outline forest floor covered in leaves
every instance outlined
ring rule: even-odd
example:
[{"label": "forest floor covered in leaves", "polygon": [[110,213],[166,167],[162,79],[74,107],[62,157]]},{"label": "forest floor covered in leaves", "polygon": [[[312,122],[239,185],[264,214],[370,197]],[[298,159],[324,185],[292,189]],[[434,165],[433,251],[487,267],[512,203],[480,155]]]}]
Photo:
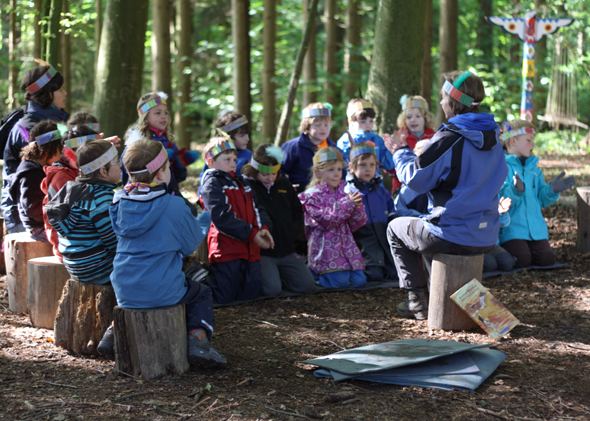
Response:
[{"label": "forest floor covered in leaves", "polygon": [[[304,419],[352,420],[586,420],[590,418],[590,256],[576,251],[576,213],[570,206],[556,205],[544,210],[558,262],[568,263],[566,267],[550,271],[526,271],[486,279],[482,282],[522,323],[497,343],[481,330],[466,332],[429,331],[426,321],[405,320],[397,316],[395,306],[406,297],[399,288],[325,293],[286,299],[269,299],[240,306],[215,309],[216,320],[215,347],[228,358],[228,366],[217,370],[193,370],[181,376],[152,381],[123,376],[114,371],[114,362],[101,358],[73,356],[53,345],[53,331],[32,328],[27,315],[9,313],[4,276],[0,281],[0,420],[175,420],[192,419],[215,420],[296,420]],[[336,382],[313,376],[314,367],[299,362],[350,348],[409,338],[425,338],[490,344],[508,357],[475,392],[456,392],[355,381]],[[548,181],[564,167],[578,177],[578,186],[590,184],[590,157],[548,157],[542,161]]]}]

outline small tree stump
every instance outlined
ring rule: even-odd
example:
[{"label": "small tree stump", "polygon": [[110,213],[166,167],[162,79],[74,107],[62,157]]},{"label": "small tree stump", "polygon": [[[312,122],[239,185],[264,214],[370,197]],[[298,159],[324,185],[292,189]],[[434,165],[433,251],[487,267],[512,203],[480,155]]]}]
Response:
[{"label": "small tree stump", "polygon": [[577,195],[577,212],[578,216],[577,221],[578,221],[577,244],[578,251],[585,252],[590,252],[590,187],[579,187],[576,189]]},{"label": "small tree stump", "polygon": [[28,260],[28,285],[27,304],[31,322],[34,327],[40,328],[53,329],[58,303],[62,295],[64,287],[70,276],[66,268],[55,255]]},{"label": "small tree stump", "polygon": [[144,378],[156,379],[166,375],[178,375],[186,372],[189,368],[187,356],[187,334],[184,304],[173,306],[148,309],[125,309],[119,306],[115,307],[114,315],[115,351],[116,369],[135,376],[143,375]]},{"label": "small tree stump", "polygon": [[432,261],[428,319],[428,325],[430,329],[458,330],[471,330],[477,326],[474,321],[449,297],[455,292],[474,278],[482,280],[483,264],[483,255],[468,256],[441,254],[435,254]]},{"label": "small tree stump", "polygon": [[6,266],[9,307],[12,312],[23,313],[27,313],[28,273],[28,261],[34,258],[52,255],[52,248],[51,244],[33,240],[27,232],[6,235],[4,239],[5,264]]},{"label": "small tree stump", "polygon": [[75,354],[97,354],[98,343],[113,320],[113,309],[117,305],[114,291],[111,285],[93,285],[69,279],[65,287],[61,298],[59,302],[54,325],[54,339],[56,345]]}]

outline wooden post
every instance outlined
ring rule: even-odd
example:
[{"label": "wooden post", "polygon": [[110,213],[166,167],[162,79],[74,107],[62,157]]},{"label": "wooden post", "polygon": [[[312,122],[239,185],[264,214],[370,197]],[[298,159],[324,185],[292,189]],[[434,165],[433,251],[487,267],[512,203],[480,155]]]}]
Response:
[{"label": "wooden post", "polygon": [[28,261],[34,258],[52,255],[52,248],[51,244],[33,240],[27,232],[6,235],[4,243],[5,249],[5,261],[7,277],[7,282],[9,302],[9,308],[12,312],[19,313],[27,313],[28,273]]},{"label": "wooden post", "polygon": [[[4,237],[8,234],[5,227],[4,218],[0,216],[0,244],[4,244]],[[4,252],[4,248],[3,246],[0,250],[0,274],[6,274],[5,256]]]},{"label": "wooden post", "polygon": [[483,255],[468,256],[441,254],[435,254],[432,261],[428,318],[428,325],[430,329],[458,330],[470,330],[477,326],[469,316],[449,298],[455,292],[474,278],[482,280],[483,264]]},{"label": "wooden post", "polygon": [[577,195],[577,222],[578,220],[577,247],[580,252],[590,252],[590,187],[579,187],[576,189]]},{"label": "wooden post", "polygon": [[189,367],[187,356],[187,334],[184,304],[174,306],[148,309],[126,309],[116,306],[114,312],[115,351],[116,369],[135,376],[141,375],[145,378],[154,379],[167,375],[178,375],[188,371]]},{"label": "wooden post", "polygon": [[96,349],[100,340],[111,323],[113,318],[113,310],[116,305],[116,299],[112,285],[93,285],[69,279],[63,291],[55,318],[54,331],[55,344],[75,354],[98,354]]},{"label": "wooden post", "polygon": [[53,330],[58,303],[61,297],[65,285],[70,276],[66,268],[55,255],[47,257],[41,257],[29,260],[28,265],[28,284],[27,305],[32,325],[38,328],[44,328]]}]

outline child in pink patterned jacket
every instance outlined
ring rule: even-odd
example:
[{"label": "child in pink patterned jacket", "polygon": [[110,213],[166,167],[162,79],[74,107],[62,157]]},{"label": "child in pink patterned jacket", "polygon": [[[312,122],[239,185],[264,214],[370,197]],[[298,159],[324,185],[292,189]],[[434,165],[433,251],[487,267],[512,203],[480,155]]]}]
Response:
[{"label": "child in pink patterned jacket", "polygon": [[344,191],[346,183],[342,178],[342,171],[344,164],[342,153],[335,147],[326,147],[317,151],[313,157],[312,180],[305,192],[298,194],[304,209],[305,230],[308,242],[308,263],[318,285],[328,288],[360,287],[366,284],[363,258],[351,233],[366,224],[367,218],[360,192],[356,191],[346,195]]}]

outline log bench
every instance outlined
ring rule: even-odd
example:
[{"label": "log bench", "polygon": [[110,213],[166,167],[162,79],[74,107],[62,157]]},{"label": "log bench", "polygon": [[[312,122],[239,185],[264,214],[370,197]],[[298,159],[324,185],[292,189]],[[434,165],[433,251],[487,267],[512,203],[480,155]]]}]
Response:
[{"label": "log bench", "polygon": [[37,257],[52,256],[52,248],[51,244],[33,240],[27,232],[19,233],[9,234],[4,237],[5,262],[7,278],[6,280],[8,289],[9,307],[10,311],[17,313],[27,313],[28,276],[28,261]]},{"label": "log bench", "polygon": [[136,376],[140,375],[148,379],[156,379],[166,375],[180,375],[189,370],[189,363],[187,357],[187,334],[184,304],[174,305],[174,306],[146,309],[125,309],[116,305],[114,312],[115,353],[116,369],[122,372]]},{"label": "log bench", "polygon": [[69,279],[66,284],[59,302],[54,325],[54,339],[56,345],[74,354],[98,354],[97,346],[113,319],[113,309],[117,305],[114,291],[111,285],[93,285]]},{"label": "log bench", "polygon": [[32,325],[38,328],[54,329],[54,324],[58,303],[62,295],[64,287],[70,276],[66,268],[59,260],[56,256],[47,256],[28,260],[28,284],[27,305]]},{"label": "log bench", "polygon": [[482,280],[483,266],[483,254],[471,256],[440,254],[435,254],[432,259],[428,319],[428,325],[429,329],[458,330],[470,330],[477,327],[476,323],[449,297],[474,278]]}]

